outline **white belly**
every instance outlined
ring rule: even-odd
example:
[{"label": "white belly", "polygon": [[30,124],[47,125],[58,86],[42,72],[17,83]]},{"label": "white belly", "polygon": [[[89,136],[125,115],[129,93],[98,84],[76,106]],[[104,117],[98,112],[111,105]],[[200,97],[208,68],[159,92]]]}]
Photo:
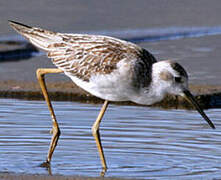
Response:
[{"label": "white belly", "polygon": [[77,77],[71,76],[67,74],[73,81],[75,83],[80,87],[91,94],[100,98],[103,99],[111,101],[129,101],[131,93],[134,94],[134,90],[132,89],[134,88],[129,85],[131,84],[129,78],[125,78],[121,76],[117,73],[110,73],[112,74],[104,75],[99,75],[91,77],[90,81],[89,82],[83,81]]}]

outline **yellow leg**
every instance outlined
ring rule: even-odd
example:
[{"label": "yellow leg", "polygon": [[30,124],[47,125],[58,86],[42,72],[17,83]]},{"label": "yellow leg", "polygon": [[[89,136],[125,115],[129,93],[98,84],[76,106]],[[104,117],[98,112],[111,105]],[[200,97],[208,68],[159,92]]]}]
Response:
[{"label": "yellow leg", "polygon": [[48,95],[47,86],[46,88],[45,80],[44,78],[45,74],[54,73],[62,73],[63,71],[59,69],[53,68],[40,68],[42,69],[37,69],[36,73],[41,89],[44,96],[45,100],[47,103],[51,116],[53,125],[52,130],[52,137],[48,153],[47,157],[46,162],[41,165],[48,167],[50,164],[50,160],[51,162],[52,155],[57,144],[60,134],[59,126],[56,119],[52,105],[50,99]]},{"label": "yellow leg", "polygon": [[107,169],[106,161],[104,155],[102,146],[100,138],[99,127],[101,121],[106,110],[109,103],[109,101],[105,100],[105,101],[101,110],[97,118],[92,127],[92,133],[95,139],[99,153],[103,169],[101,173],[101,176],[105,176],[104,175]]}]

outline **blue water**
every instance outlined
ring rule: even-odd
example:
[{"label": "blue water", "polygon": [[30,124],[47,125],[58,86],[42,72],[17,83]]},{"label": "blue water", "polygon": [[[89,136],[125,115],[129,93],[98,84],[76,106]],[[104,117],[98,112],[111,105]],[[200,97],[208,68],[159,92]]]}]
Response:
[{"label": "blue water", "polygon": [[[211,109],[206,111],[207,114],[215,124],[217,128],[216,130],[211,130],[198,113],[194,111],[176,110],[165,110],[154,108],[130,106],[124,106],[110,105],[101,124],[101,135],[108,167],[106,177],[117,177],[147,179],[194,179],[209,179],[221,177],[221,133],[220,129],[221,125],[221,109]],[[29,101],[9,99],[0,99],[0,173],[7,172],[13,173],[44,174],[50,173],[44,168],[39,167],[46,157],[51,136],[49,132],[51,128],[51,121],[46,104],[42,101]],[[91,133],[91,127],[99,111],[101,105],[84,104],[71,102],[53,102],[54,107],[61,130],[61,136],[57,147],[53,156],[51,173],[63,175],[99,176],[101,170],[101,166],[95,142]]]}]

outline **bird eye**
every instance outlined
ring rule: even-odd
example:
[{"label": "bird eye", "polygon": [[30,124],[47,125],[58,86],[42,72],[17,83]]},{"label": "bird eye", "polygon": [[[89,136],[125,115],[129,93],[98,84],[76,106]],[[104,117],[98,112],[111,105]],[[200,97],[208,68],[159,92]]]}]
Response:
[{"label": "bird eye", "polygon": [[177,83],[181,83],[182,82],[182,78],[180,77],[174,77],[175,82]]}]

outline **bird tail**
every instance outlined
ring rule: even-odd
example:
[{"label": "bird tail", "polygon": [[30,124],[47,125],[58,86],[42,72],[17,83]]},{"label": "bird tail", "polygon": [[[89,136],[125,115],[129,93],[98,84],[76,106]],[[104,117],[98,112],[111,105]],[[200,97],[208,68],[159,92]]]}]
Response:
[{"label": "bird tail", "polygon": [[49,50],[49,45],[52,44],[56,42],[62,41],[62,37],[58,35],[60,33],[57,33],[39,28],[28,26],[21,23],[20,23],[13,21],[9,21],[10,26],[16,31],[22,35],[32,43],[32,44],[41,49],[47,51]]}]

